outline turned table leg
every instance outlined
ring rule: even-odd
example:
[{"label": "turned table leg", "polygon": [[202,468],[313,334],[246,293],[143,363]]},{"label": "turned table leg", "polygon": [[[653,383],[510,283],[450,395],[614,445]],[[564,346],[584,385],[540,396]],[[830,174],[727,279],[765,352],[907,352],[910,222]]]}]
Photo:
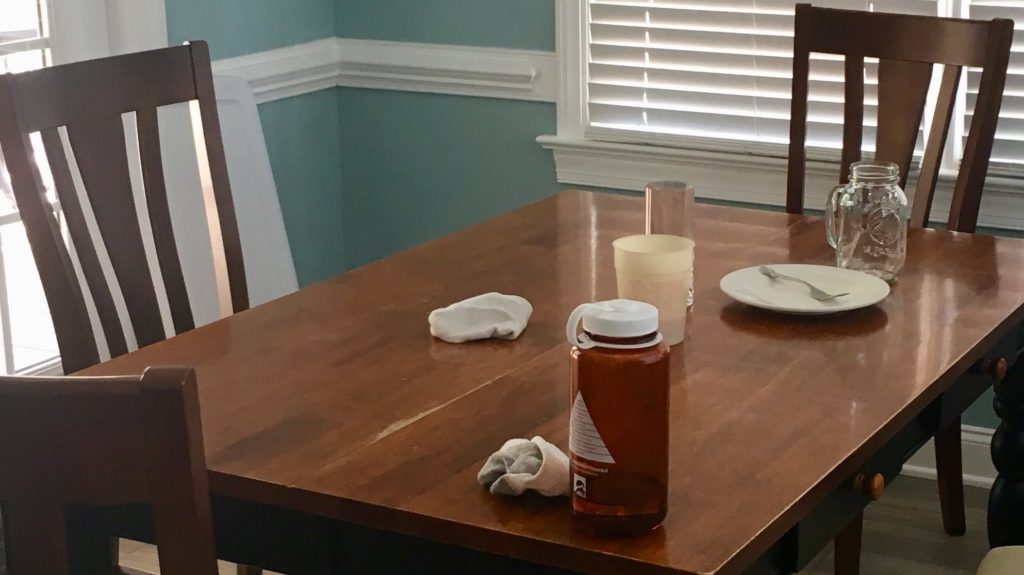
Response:
[{"label": "turned table leg", "polygon": [[991,489],[988,507],[988,532],[990,547],[1024,545],[1024,366],[1019,361],[1003,381],[996,383],[994,387],[995,392],[994,409],[1002,421],[992,439],[991,453],[998,475]]}]

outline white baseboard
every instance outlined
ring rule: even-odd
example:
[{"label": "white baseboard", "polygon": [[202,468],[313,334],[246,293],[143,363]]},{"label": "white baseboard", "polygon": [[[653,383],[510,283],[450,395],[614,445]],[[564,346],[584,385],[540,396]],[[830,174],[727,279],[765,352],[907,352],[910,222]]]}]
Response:
[{"label": "white baseboard", "polygon": [[[992,462],[990,452],[990,445],[994,430],[985,428],[964,425],[962,429],[962,440],[964,484],[987,489],[991,487],[996,477],[996,471]],[[935,467],[934,444],[930,441],[903,466],[902,475],[936,480],[937,476]]]},{"label": "white baseboard", "polygon": [[557,61],[554,52],[339,38],[328,38],[307,43],[216,61],[213,66],[216,74],[241,76],[251,85],[258,103],[262,103],[335,87],[354,87],[552,102],[556,101],[558,89]]}]

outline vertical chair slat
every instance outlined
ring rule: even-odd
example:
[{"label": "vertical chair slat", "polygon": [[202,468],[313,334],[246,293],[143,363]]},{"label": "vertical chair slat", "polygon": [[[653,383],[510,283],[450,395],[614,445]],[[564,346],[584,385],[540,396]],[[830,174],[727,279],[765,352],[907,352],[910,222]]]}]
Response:
[{"label": "vertical chair slat", "polygon": [[157,256],[168,300],[175,332],[180,333],[193,329],[195,325],[175,239],[169,208],[160,145],[160,136],[157,109],[147,108],[136,112],[141,162],[150,222],[152,228]]},{"label": "vertical chair slat", "polygon": [[912,202],[912,211],[909,225],[916,227],[924,227],[928,222],[943,154],[943,145],[947,138],[955,106],[957,88],[963,67],[945,64],[937,97],[934,115],[922,162],[920,174]]},{"label": "vertical chair slat", "polygon": [[851,164],[860,160],[863,141],[864,107],[864,55],[846,55],[845,62],[844,107],[843,145],[839,179],[839,183],[845,183],[849,176],[849,168]]},{"label": "vertical chair slat", "polygon": [[139,347],[160,341],[166,338],[143,242],[129,172],[123,123],[120,115],[101,117],[67,126],[68,135],[102,238],[121,289]]},{"label": "vertical chair slat", "polygon": [[806,152],[805,151],[808,91],[809,87],[809,50],[808,35],[799,31],[809,29],[811,12],[808,5],[797,5],[795,16],[795,27],[797,31],[794,38],[793,77],[791,100],[790,142],[788,166],[786,209],[788,213],[802,213],[804,202]]},{"label": "vertical chair slat", "polygon": [[878,92],[878,123],[875,159],[879,161],[893,162],[900,167],[900,186],[905,189],[929,91],[933,65],[929,63],[889,60],[880,60],[879,65]]},{"label": "vertical chair slat", "polygon": [[111,357],[115,357],[128,351],[127,344],[110,289],[98,257],[96,247],[87,225],[80,198],[73,179],[67,157],[58,128],[50,128],[40,132],[51,171],[58,199],[67,222],[68,232],[73,243],[105,337]]},{"label": "vertical chair slat", "polygon": [[1013,21],[1007,20],[992,21],[994,30],[988,37],[987,55],[991,65],[986,66],[982,74],[971,126],[965,146],[959,174],[954,190],[947,229],[969,232],[975,231],[982,192],[991,154],[1006,78],[1010,48],[1013,37]]}]

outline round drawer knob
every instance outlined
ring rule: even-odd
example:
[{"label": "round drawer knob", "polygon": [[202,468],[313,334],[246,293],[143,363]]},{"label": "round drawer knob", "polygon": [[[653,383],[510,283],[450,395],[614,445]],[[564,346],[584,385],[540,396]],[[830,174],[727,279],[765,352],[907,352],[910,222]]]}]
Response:
[{"label": "round drawer knob", "polygon": [[997,382],[1001,382],[1007,374],[1008,370],[1008,362],[1004,357],[997,358],[987,358],[980,361],[976,364],[974,371],[979,374],[991,377]]},{"label": "round drawer knob", "polygon": [[873,501],[880,499],[884,491],[885,483],[885,477],[880,473],[871,473],[867,474],[859,473],[854,476],[853,485],[853,491],[864,496]]}]

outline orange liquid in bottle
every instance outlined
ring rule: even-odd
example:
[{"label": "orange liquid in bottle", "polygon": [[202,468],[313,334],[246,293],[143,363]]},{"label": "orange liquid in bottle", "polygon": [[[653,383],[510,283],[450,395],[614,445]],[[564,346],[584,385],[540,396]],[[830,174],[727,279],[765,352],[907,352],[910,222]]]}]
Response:
[{"label": "orange liquid in bottle", "polygon": [[[572,350],[572,410],[570,448],[573,515],[588,530],[602,536],[621,536],[639,533],[656,528],[667,515],[669,381],[669,348],[664,342],[638,349],[613,349],[598,347]],[[588,334],[595,343],[638,344],[655,341],[655,334],[634,338],[614,338]]]}]

